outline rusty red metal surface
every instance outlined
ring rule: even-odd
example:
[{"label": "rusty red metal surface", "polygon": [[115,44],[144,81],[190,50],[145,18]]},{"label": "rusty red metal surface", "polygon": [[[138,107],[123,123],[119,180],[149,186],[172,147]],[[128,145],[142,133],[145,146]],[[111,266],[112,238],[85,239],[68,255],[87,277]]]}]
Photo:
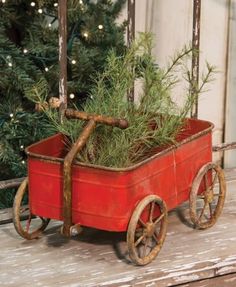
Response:
[{"label": "rusty red metal surface", "polygon": [[[149,158],[131,167],[122,169],[101,167],[77,163],[73,164],[72,171],[72,223],[112,231],[126,231],[130,217],[136,205],[146,196],[151,194],[155,194],[159,196],[166,202],[168,210],[173,209],[181,203],[189,199],[189,194],[193,180],[200,168],[206,163],[212,161],[212,146],[211,133],[213,125],[209,122],[193,119],[189,119],[185,128],[178,138],[178,144],[168,147]],[[59,220],[63,220],[63,160],[68,151],[65,150],[65,140],[64,135],[58,134],[32,145],[27,150],[28,155],[29,195],[31,212],[40,216]]]}]

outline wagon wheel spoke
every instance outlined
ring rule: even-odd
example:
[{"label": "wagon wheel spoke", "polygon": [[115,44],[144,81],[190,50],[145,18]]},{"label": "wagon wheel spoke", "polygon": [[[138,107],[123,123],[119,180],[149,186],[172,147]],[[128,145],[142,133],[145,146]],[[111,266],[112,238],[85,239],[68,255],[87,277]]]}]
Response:
[{"label": "wagon wheel spoke", "polygon": [[155,233],[152,235],[152,236],[154,240],[155,240],[158,245],[159,241]]},{"label": "wagon wheel spoke", "polygon": [[204,178],[206,190],[209,188],[208,175],[208,174],[207,172],[204,176]]},{"label": "wagon wheel spoke", "polygon": [[198,222],[201,222],[201,220],[204,214],[207,204],[207,202],[205,202],[200,215],[198,219]]},{"label": "wagon wheel spoke", "polygon": [[146,240],[145,244],[144,244],[142,252],[142,256],[140,257],[144,258],[146,255],[147,248],[148,244],[148,240]]},{"label": "wagon wheel spoke", "polygon": [[27,233],[28,233],[30,228],[31,220],[32,218],[30,213],[29,216],[29,217],[27,221],[26,228]]},{"label": "wagon wheel spoke", "polygon": [[155,202],[152,202],[150,206],[149,220],[149,222],[152,222],[153,218],[153,214],[155,205]]},{"label": "wagon wheel spoke", "polygon": [[213,190],[218,178],[218,174],[216,173],[215,172],[214,178],[210,187],[211,189],[212,190]]},{"label": "wagon wheel spoke", "polygon": [[20,208],[20,212],[21,214],[27,211],[29,211],[29,207],[28,206],[26,207],[22,207]]},{"label": "wagon wheel spoke", "polygon": [[164,218],[165,214],[163,213],[154,221],[154,225],[156,225]]},{"label": "wagon wheel spoke", "polygon": [[140,217],[139,220],[138,220],[140,224],[144,227],[146,227],[146,224],[144,222]]},{"label": "wagon wheel spoke", "polygon": [[212,206],[210,202],[209,204],[209,208],[210,214],[210,218],[212,218],[213,214]]},{"label": "wagon wheel spoke", "polygon": [[144,235],[140,236],[135,242],[135,247],[137,247],[142,241],[145,237]]}]

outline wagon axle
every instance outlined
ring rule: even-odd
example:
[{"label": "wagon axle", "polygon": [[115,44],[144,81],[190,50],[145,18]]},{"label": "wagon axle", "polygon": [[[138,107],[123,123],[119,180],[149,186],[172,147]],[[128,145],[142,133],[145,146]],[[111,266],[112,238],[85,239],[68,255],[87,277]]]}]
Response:
[{"label": "wagon axle", "polygon": [[204,200],[206,204],[211,204],[213,201],[214,197],[213,190],[211,189],[207,189],[205,192],[203,198],[204,196]]},{"label": "wagon axle", "polygon": [[150,237],[152,237],[156,238],[154,234],[155,232],[155,227],[156,227],[154,223],[153,222],[149,222],[146,224],[146,228],[144,230],[144,237],[152,238]]}]

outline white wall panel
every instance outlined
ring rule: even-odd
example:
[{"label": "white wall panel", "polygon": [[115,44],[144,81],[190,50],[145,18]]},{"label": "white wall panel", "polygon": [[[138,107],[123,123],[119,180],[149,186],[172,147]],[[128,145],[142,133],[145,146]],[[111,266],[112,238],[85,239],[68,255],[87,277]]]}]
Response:
[{"label": "white wall panel", "polygon": [[[226,80],[226,64],[227,46],[228,16],[228,0],[208,0],[202,1],[201,18],[200,61],[200,74],[204,72],[205,61],[207,61],[212,65],[216,66],[218,72],[214,76],[215,81],[207,86],[208,91],[202,94],[199,101],[199,118],[211,121],[215,126],[213,136],[213,144],[222,143],[224,120],[224,100]],[[193,5],[193,1],[187,0],[146,0],[148,1],[137,0],[137,16],[136,21],[141,21],[145,27],[146,31],[152,31],[155,35],[155,42],[156,46],[154,52],[158,62],[161,66],[165,66],[171,56],[185,45],[190,43],[192,38]],[[145,21],[141,15],[144,10],[139,9],[140,2],[146,2],[146,12]],[[221,155],[219,153],[214,156],[215,160],[219,160]],[[182,93],[179,87],[175,93],[181,96]],[[184,86],[181,87],[183,92]]]},{"label": "white wall panel", "polygon": [[[228,142],[236,141],[236,0],[231,0],[230,26],[230,30],[229,53],[229,60],[228,79],[228,83],[227,87],[228,93],[227,92],[226,111],[226,124],[225,137],[225,141]],[[225,166],[230,167],[236,167],[236,150],[232,151],[225,151]]]},{"label": "white wall panel", "polygon": [[[226,120],[226,128],[225,139],[227,142],[236,140],[236,97],[234,94],[236,90],[236,0],[202,0],[201,19],[200,60],[200,74],[204,72],[205,62],[206,61],[215,66],[218,72],[214,76],[214,81],[207,86],[208,91],[202,94],[199,101],[199,118],[211,121],[215,126],[213,136],[213,143],[217,144],[222,142],[223,136],[224,121]],[[165,66],[173,54],[181,49],[186,44],[190,44],[192,39],[193,1],[189,0],[136,0],[136,31],[150,31],[154,33],[155,37],[155,43],[154,54],[160,66]],[[227,41],[229,22],[229,5],[230,1],[232,6],[231,11],[231,27],[230,40],[229,69],[227,70],[227,58],[228,48]],[[226,152],[225,162],[227,166],[236,166],[236,152]],[[175,91],[177,95],[181,95],[185,86],[183,86]],[[227,109],[225,114],[224,102],[227,97]],[[219,160],[221,155],[219,153],[215,155],[215,160]],[[229,72],[227,78],[227,71]]]},{"label": "white wall panel", "polygon": [[200,70],[202,71],[206,60],[217,68],[218,73],[214,75],[215,80],[209,87],[209,91],[202,95],[199,102],[199,117],[213,122],[215,126],[214,133],[214,143],[221,143],[223,134],[224,110],[224,102],[226,79],[226,66],[227,44],[228,20],[228,0],[210,0],[206,1],[202,1],[201,26],[201,33],[200,48],[201,52],[200,59]]}]

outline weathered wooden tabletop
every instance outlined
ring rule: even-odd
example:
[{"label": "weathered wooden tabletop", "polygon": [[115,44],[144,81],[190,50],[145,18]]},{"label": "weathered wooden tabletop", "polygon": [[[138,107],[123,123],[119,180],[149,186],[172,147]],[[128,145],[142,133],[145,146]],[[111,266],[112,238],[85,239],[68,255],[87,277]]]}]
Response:
[{"label": "weathered wooden tabletop", "polygon": [[[181,284],[191,287],[200,286],[236,286],[236,181],[228,180],[228,195],[223,213],[215,226],[208,230],[202,231],[193,230],[186,219],[188,210],[185,204],[169,214],[169,221],[167,237],[163,247],[155,261],[144,267],[133,266],[128,259],[124,233],[114,233],[85,228],[81,235],[68,240],[61,236],[58,231],[61,222],[51,222],[45,234],[40,239],[32,241],[25,241],[17,235],[12,224],[6,224],[0,225],[0,286],[25,286],[41,286],[45,287],[62,286],[118,286],[122,287],[135,286],[166,286],[175,286]],[[200,281],[204,279],[226,274],[231,274],[217,279],[226,278],[227,285],[222,283],[210,285],[209,281]],[[199,279],[199,283],[190,283]]]}]

